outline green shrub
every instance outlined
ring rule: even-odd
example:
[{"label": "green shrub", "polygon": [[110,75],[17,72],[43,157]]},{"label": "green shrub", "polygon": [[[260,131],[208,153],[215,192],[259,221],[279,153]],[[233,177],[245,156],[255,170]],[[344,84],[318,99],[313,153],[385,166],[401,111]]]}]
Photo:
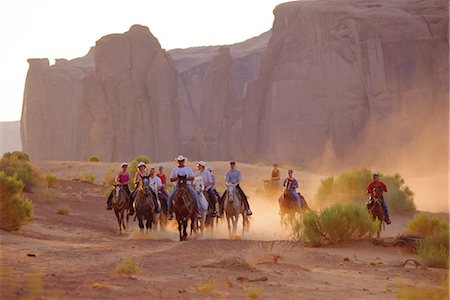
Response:
[{"label": "green shrub", "polygon": [[423,236],[428,237],[443,231],[449,230],[449,225],[447,221],[441,219],[436,217],[432,217],[426,214],[419,214],[412,220],[408,223],[407,232],[411,234],[415,234]]},{"label": "green shrub", "polygon": [[139,273],[141,269],[140,265],[134,260],[130,258],[126,258],[128,259],[122,259],[118,264],[116,268],[116,270],[119,274],[134,275]]},{"label": "green shrub", "polygon": [[58,182],[58,178],[54,175],[50,173],[48,173],[45,178],[46,183],[48,188],[52,188],[55,187]]},{"label": "green shrub", "polygon": [[[298,230],[304,230],[301,234],[301,239],[308,244],[312,246],[317,246],[326,243],[338,243],[346,241],[362,239],[370,236],[378,230],[378,223],[372,219],[372,217],[363,205],[353,203],[344,205],[338,203],[324,209],[319,213],[312,211],[306,212],[301,219],[297,219],[293,221],[291,226],[293,230],[293,235],[299,236]],[[300,221],[304,224],[299,225]]]},{"label": "green shrub", "polygon": [[24,184],[20,181],[13,177],[7,176],[4,171],[0,171],[0,228],[10,231],[19,229],[31,221],[33,217],[34,208],[32,202],[22,195]]},{"label": "green shrub", "polygon": [[89,156],[89,161],[92,162],[99,162],[100,160],[101,159],[97,156],[91,156],[90,158]]},{"label": "green shrub", "polygon": [[139,162],[137,163],[142,162],[146,163],[144,164],[149,164],[151,162],[149,158],[150,157],[148,157],[145,155],[140,155],[136,156],[133,160]]},{"label": "green shrub", "polygon": [[4,171],[8,176],[13,176],[23,181],[25,185],[25,191],[31,191],[31,189],[36,183],[38,176],[37,172],[32,168],[28,155],[26,153],[19,151],[15,151],[13,152],[6,152],[0,160],[0,171]]},{"label": "green shrub", "polygon": [[[357,169],[342,174],[336,177],[328,177],[322,181],[315,198],[317,203],[323,207],[333,203],[364,203],[368,200],[367,187],[372,180],[372,172],[367,169]],[[403,214],[410,214],[415,212],[415,206],[413,200],[413,192],[406,186],[404,186],[404,179],[398,174],[394,174],[393,176],[380,174],[380,180],[386,184],[388,193],[385,193],[385,200],[390,210],[396,213]]]}]

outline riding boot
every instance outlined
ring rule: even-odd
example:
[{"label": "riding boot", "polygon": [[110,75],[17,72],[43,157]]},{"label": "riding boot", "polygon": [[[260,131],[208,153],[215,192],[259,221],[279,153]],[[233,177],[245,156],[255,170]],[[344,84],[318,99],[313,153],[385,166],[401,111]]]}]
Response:
[{"label": "riding boot", "polygon": [[156,198],[152,199],[154,200],[155,208],[155,213],[160,213],[160,211],[157,199]]},{"label": "riding boot", "polygon": [[107,208],[105,209],[110,210],[112,209],[112,202],[113,192],[115,191],[112,191],[108,198],[107,203]]}]

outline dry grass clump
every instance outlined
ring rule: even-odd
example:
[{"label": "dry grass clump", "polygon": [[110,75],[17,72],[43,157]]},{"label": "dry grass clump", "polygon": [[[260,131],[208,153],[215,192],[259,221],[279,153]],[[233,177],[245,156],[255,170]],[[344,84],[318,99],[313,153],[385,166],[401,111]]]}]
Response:
[{"label": "dry grass clump", "polygon": [[413,286],[414,287],[407,286],[401,287],[398,291],[397,295],[397,299],[402,300],[420,300],[424,299],[431,300],[436,300],[449,299],[449,279],[444,280],[440,287],[428,288]]},{"label": "dry grass clump", "polygon": [[39,192],[39,200],[43,202],[51,202],[60,195],[60,193],[57,189],[51,188],[45,188]]},{"label": "dry grass clump", "polygon": [[140,264],[133,259],[131,258],[124,258],[126,259],[121,259],[116,268],[117,273],[125,275],[129,275],[129,276],[138,274],[141,270],[141,268]]},{"label": "dry grass clump", "polygon": [[257,299],[261,294],[262,292],[262,288],[252,287],[248,287],[250,288],[244,288],[245,295],[249,298],[253,299]]},{"label": "dry grass clump", "polygon": [[74,178],[75,181],[79,181],[85,183],[94,183],[96,179],[95,175],[94,175],[90,173],[84,173],[82,174],[76,174]]},{"label": "dry grass clump", "polygon": [[213,292],[217,291],[217,283],[215,278],[216,277],[210,276],[207,281],[199,283],[196,286],[197,291],[206,293]]},{"label": "dry grass clump", "polygon": [[45,178],[45,183],[46,181],[47,188],[52,188],[56,187],[56,186],[58,182],[58,178],[54,175],[52,173],[48,173]]},{"label": "dry grass clump", "polygon": [[61,205],[57,207],[56,212],[57,214],[64,215],[69,215],[71,210],[70,211],[70,207],[67,205]]},{"label": "dry grass clump", "polygon": [[97,156],[93,155],[94,156],[89,157],[89,161],[92,162],[99,162],[100,160],[101,159]]}]

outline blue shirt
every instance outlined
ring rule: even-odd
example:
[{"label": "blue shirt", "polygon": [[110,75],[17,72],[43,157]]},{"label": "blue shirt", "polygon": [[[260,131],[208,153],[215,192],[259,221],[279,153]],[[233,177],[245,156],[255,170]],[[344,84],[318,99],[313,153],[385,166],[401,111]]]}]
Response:
[{"label": "blue shirt", "polygon": [[[292,190],[296,190],[294,189],[298,188],[298,181],[294,178],[292,178],[293,180],[290,186],[291,191]],[[287,177],[284,181],[283,186],[286,187],[287,187],[288,182],[288,178]]]},{"label": "blue shirt", "polygon": [[239,170],[235,169],[230,169],[226,174],[225,179],[225,183],[229,183],[234,184],[239,183],[242,179],[241,173]]}]

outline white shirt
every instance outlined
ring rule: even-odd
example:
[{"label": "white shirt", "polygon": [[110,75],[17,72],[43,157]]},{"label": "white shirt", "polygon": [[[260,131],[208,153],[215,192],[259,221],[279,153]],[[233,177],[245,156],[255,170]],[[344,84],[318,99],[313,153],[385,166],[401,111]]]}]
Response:
[{"label": "white shirt", "polygon": [[206,170],[202,170],[204,171],[198,171],[195,173],[195,177],[202,177],[202,180],[205,187],[205,190],[209,190],[212,186],[213,182],[212,177],[210,172]]},{"label": "white shirt", "polygon": [[[183,168],[177,167],[173,168],[170,174],[170,179],[178,178],[178,176],[194,177],[194,173],[190,167],[186,166],[182,167]],[[191,180],[190,180],[186,182],[189,184],[191,183]],[[175,181],[176,185],[178,184],[177,180],[176,182]]]},{"label": "white shirt", "polygon": [[150,185],[152,183],[156,183],[158,190],[163,186],[162,183],[161,179],[157,176],[152,177],[148,178],[150,179],[150,183],[149,181]]}]

